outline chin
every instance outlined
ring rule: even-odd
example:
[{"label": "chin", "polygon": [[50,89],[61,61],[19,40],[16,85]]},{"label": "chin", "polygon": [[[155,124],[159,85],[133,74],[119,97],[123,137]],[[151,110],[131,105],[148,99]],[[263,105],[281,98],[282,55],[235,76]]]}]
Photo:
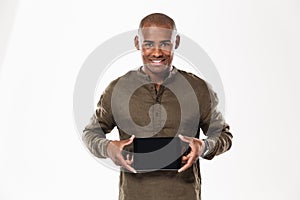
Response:
[{"label": "chin", "polygon": [[147,64],[147,68],[153,73],[161,73],[166,71],[171,67],[164,65],[155,65]]}]

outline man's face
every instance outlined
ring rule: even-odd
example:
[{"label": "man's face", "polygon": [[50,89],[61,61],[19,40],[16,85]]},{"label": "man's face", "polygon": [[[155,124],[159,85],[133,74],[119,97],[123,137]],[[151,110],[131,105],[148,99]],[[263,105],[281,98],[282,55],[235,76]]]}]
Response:
[{"label": "man's face", "polygon": [[179,41],[178,36],[176,37],[175,31],[171,29],[167,26],[152,25],[150,26],[146,26],[141,29],[139,35],[139,39],[136,38],[136,47],[141,50],[142,57],[144,66],[148,72],[155,74],[159,74],[164,73],[170,69],[172,64],[174,49],[178,47]]}]

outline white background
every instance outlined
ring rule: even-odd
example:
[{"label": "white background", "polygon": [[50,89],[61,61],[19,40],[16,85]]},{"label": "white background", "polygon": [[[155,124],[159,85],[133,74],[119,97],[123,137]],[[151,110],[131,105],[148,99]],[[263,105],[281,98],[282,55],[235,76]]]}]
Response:
[{"label": "white background", "polygon": [[236,0],[184,1],[158,0],[114,1],[43,0],[5,1],[1,0],[0,5],[0,136],[0,200],[94,199],[116,200],[118,195],[118,172],[101,165],[84,148],[75,127],[73,117],[73,91],[77,75],[84,61],[92,51],[104,41],[117,34],[137,28],[140,19],[151,12],[163,12],[172,17],[177,24],[178,30],[195,41],[206,51],[217,67],[223,82],[226,98],[226,119],[234,136],[232,150],[210,161],[202,161],[202,199],[207,200],[211,199],[234,200],[266,199],[279,200],[283,199],[294,200],[300,199],[300,175],[299,148],[300,142],[299,119],[300,105],[299,81],[300,13],[300,3],[296,0],[256,0],[240,1]]}]

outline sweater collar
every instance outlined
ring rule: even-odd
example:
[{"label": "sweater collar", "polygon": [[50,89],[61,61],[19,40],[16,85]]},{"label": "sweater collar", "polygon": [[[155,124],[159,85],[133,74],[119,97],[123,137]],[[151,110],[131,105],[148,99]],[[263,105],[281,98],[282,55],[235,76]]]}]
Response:
[{"label": "sweater collar", "polygon": [[[174,78],[178,71],[176,67],[174,66],[172,66],[172,68],[169,74],[164,80],[163,84],[165,84],[170,81]],[[143,66],[142,66],[138,68],[137,72],[138,76],[145,80],[149,81],[147,82],[152,82],[149,75],[145,73],[142,69]]]}]

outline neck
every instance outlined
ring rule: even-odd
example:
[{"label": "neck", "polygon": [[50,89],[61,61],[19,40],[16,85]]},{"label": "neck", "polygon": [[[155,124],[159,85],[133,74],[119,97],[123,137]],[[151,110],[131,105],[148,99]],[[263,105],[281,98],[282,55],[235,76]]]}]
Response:
[{"label": "neck", "polygon": [[152,82],[153,82],[159,85],[163,83],[164,81],[168,76],[170,72],[173,68],[174,67],[171,67],[164,72],[162,73],[154,73],[147,69],[147,67],[143,66],[142,69],[147,75],[149,75],[150,78]]}]

